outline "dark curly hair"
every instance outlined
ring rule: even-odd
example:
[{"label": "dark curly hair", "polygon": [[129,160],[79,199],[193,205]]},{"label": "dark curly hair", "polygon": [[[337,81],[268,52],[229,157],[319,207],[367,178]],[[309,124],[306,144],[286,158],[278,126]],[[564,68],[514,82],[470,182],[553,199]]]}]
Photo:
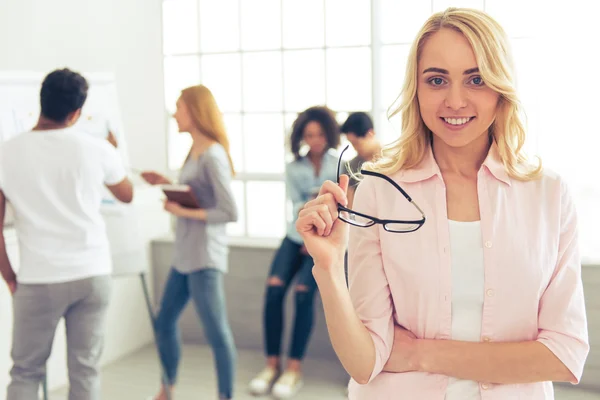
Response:
[{"label": "dark curly hair", "polygon": [[325,106],[315,106],[309,108],[298,115],[292,126],[291,140],[291,150],[295,158],[298,159],[301,157],[299,153],[305,128],[308,123],[314,121],[320,124],[325,133],[327,140],[327,149],[336,148],[340,145],[340,128],[335,118],[334,112]]},{"label": "dark curly hair", "polygon": [[61,123],[66,121],[67,117],[72,113],[83,107],[86,100],[89,86],[85,78],[77,73],[66,68],[64,69],[56,70],[47,75],[43,81],[40,94],[41,114],[45,117],[53,121]]}]

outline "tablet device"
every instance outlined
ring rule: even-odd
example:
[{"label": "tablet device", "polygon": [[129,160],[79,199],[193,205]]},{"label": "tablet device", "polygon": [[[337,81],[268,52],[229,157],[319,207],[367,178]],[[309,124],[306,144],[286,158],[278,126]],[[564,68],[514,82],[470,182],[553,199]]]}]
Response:
[{"label": "tablet device", "polygon": [[169,201],[172,201],[177,203],[184,207],[196,209],[200,208],[200,205],[196,197],[191,189],[189,185],[177,184],[171,184],[169,185],[161,185],[161,188],[164,193]]}]

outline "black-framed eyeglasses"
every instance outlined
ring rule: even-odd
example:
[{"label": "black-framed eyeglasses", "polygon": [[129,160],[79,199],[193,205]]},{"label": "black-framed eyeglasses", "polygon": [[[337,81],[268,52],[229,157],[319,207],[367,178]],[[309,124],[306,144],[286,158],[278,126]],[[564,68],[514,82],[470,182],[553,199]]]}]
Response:
[{"label": "black-framed eyeglasses", "polygon": [[[387,176],[374,172],[360,169],[361,175],[368,175],[384,179],[395,187],[418,211],[421,214],[422,218],[418,220],[403,220],[381,219],[358,212],[345,207],[338,203],[338,218],[343,221],[354,226],[361,227],[369,227],[378,224],[382,224],[385,230],[392,233],[408,233],[413,232],[421,228],[424,224],[426,220],[425,214],[422,210],[404,190],[395,182]],[[349,145],[342,150],[338,161],[337,172],[337,182],[339,185],[340,170],[343,154],[348,149]]]}]

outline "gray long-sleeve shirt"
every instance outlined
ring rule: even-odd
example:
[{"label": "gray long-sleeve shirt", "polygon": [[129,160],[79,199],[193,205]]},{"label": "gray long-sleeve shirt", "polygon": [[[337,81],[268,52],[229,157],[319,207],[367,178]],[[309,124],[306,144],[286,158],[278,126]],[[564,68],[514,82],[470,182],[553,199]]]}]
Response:
[{"label": "gray long-sleeve shirt", "polygon": [[228,266],[228,247],[226,229],[226,223],[236,221],[238,217],[237,209],[230,185],[232,176],[227,154],[224,148],[219,144],[214,144],[196,159],[188,158],[182,168],[180,174],[180,183],[189,185],[199,201],[201,208],[206,210],[207,216],[206,221],[177,217],[174,260],[173,265],[180,273],[188,273],[207,268],[216,268],[226,273]]}]

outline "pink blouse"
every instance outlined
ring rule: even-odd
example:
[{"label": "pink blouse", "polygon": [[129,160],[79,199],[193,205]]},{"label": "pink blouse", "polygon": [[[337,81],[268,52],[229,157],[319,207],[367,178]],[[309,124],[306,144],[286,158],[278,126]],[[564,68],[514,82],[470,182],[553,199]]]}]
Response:
[{"label": "pink blouse", "polygon": [[[575,207],[564,182],[555,174],[548,171],[538,180],[526,182],[511,179],[505,171],[496,149],[493,145],[478,175],[478,191],[484,252],[485,296],[482,318],[481,341],[492,342],[539,341],[545,345],[580,379],[589,349]],[[369,228],[351,227],[349,247],[349,283],[352,300],[359,317],[370,332],[376,351],[376,362],[369,382],[362,386],[352,380],[350,384],[350,399],[380,400],[391,399],[444,399],[448,377],[429,373],[413,372],[399,374],[381,372],[391,353],[394,323],[400,324],[420,338],[444,340],[451,340],[451,321],[452,279],[449,234],[444,181],[430,149],[428,154],[417,168],[401,171],[391,176],[423,210],[427,218],[422,228],[412,233],[388,233],[379,224]],[[367,176],[357,189],[353,210],[383,219],[416,220],[421,214],[388,182],[379,178]],[[482,400],[526,399],[537,400],[554,399],[552,382],[506,385],[480,382]]]}]

